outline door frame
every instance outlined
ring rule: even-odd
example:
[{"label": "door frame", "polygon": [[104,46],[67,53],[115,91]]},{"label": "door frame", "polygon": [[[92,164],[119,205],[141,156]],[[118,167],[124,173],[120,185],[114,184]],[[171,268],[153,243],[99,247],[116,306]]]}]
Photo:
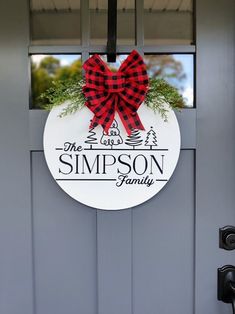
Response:
[{"label": "door frame", "polygon": [[[234,253],[220,250],[218,246],[218,228],[226,224],[235,224],[234,205],[235,174],[233,168],[235,157],[235,147],[227,143],[234,143],[235,126],[234,115],[235,58],[234,43],[235,24],[234,15],[235,4],[233,0],[224,1],[196,0],[196,45],[184,46],[155,46],[145,47],[143,41],[143,0],[136,0],[137,21],[136,48],[140,53],[196,53],[196,109],[185,109],[179,117],[183,141],[183,149],[195,149],[195,244],[194,287],[195,291],[194,314],[220,314],[226,305],[216,302],[216,269],[224,264],[234,263]],[[89,46],[89,3],[85,0],[81,0],[81,19],[82,27],[81,46],[30,46],[29,25],[29,0],[8,0],[0,4],[0,34],[1,50],[0,67],[1,121],[0,125],[1,145],[5,150],[1,155],[0,169],[1,177],[1,196],[0,229],[2,233],[0,244],[2,254],[1,261],[1,289],[0,306],[2,314],[30,314],[35,312],[33,245],[30,152],[43,149],[41,136],[46,114],[40,110],[29,110],[29,54],[38,53],[81,53],[83,62],[89,57],[89,52],[105,53],[105,46]],[[106,268],[102,268],[103,252],[118,247],[131,238],[132,211],[122,212],[127,223],[123,233],[118,232],[114,244],[110,241],[102,242],[105,231],[104,226],[117,224],[121,212],[109,213],[97,211],[97,244],[102,246],[96,260],[101,274],[110,270],[115,260],[111,258]],[[131,276],[131,253],[123,256],[120,276],[125,288],[122,292],[114,285],[112,293],[113,307],[118,306],[120,299],[125,301],[124,313],[132,313]],[[104,292],[110,285],[109,276],[101,277],[97,282],[99,289]],[[98,296],[98,313],[104,314],[103,301],[103,293]],[[118,53],[128,53],[135,47],[131,46],[117,46]],[[221,120],[226,122],[226,128],[220,125]],[[214,257],[208,260],[207,253]],[[6,161],[11,164],[6,168]],[[131,242],[129,248],[131,252]]]}]

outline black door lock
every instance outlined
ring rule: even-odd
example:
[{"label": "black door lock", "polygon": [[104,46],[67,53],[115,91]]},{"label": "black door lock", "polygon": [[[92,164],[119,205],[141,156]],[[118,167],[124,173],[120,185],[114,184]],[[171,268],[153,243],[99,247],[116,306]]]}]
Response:
[{"label": "black door lock", "polygon": [[234,250],[235,248],[235,227],[231,226],[226,226],[224,227],[219,229],[219,247],[224,249],[227,250]]},{"label": "black door lock", "polygon": [[232,305],[233,310],[233,314],[235,314],[235,267],[231,265],[226,265],[218,269],[218,300],[222,301],[225,303],[231,303]]}]

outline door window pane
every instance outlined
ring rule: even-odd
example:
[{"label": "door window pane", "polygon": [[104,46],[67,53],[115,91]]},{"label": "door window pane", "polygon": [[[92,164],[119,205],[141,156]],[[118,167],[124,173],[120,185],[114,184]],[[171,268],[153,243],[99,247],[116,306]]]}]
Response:
[{"label": "door window pane", "polygon": [[[135,44],[135,0],[118,0],[117,3],[117,44]],[[90,37],[91,35],[90,44],[107,44],[107,34],[108,12],[108,0],[96,1],[98,0],[90,0],[89,4],[90,10]]]},{"label": "door window pane", "polygon": [[62,0],[55,0],[51,1],[47,0],[31,0],[31,35],[32,44],[55,44],[59,45],[74,44],[80,44],[80,0],[68,1]]},{"label": "door window pane", "polygon": [[108,12],[108,0],[96,1],[98,0],[90,0],[89,2],[90,16],[90,44],[107,44],[107,32]]},{"label": "door window pane", "polygon": [[108,65],[109,69],[111,69],[113,72],[118,71],[118,70],[120,67],[122,63],[128,56],[129,55],[123,54],[119,55],[117,55],[116,58],[116,62],[112,62],[108,63],[107,60],[107,55],[100,55],[103,61]]},{"label": "door window pane", "polygon": [[177,88],[183,97],[185,101],[185,106],[190,108],[194,106],[194,59],[193,55],[187,54],[170,54],[166,55],[145,55],[144,60],[146,64],[149,77],[154,78],[162,78],[166,80],[170,84]]},{"label": "door window pane", "polygon": [[80,55],[32,55],[31,58],[31,107],[35,109],[36,108],[41,108],[46,103],[39,98],[40,95],[53,85],[53,81],[73,79],[80,78],[82,74],[82,64]]},{"label": "door window pane", "polygon": [[130,0],[128,1],[124,0],[120,0],[122,1],[116,1],[118,2],[117,21],[117,44],[124,45],[134,45],[135,43],[135,0]]},{"label": "door window pane", "polygon": [[145,45],[166,44],[170,44],[174,45],[179,44],[193,44],[193,0],[144,0],[144,23]]}]

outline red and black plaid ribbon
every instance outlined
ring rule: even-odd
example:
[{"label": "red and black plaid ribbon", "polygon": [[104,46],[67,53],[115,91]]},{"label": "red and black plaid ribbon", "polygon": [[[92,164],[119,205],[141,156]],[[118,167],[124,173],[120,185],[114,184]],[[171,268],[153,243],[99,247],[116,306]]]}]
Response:
[{"label": "red and black plaid ribbon", "polygon": [[96,127],[99,123],[103,127],[105,132],[107,133],[114,119],[116,110],[117,111],[128,134],[130,134],[132,129],[136,129],[145,130],[137,113],[138,108],[144,100],[148,89],[148,78],[144,61],[137,51],[133,50],[131,53],[123,63],[117,72],[112,72],[98,55],[94,55],[87,60],[84,65],[86,83],[83,90],[86,100],[86,105],[94,114],[93,120],[91,122],[90,128]]}]

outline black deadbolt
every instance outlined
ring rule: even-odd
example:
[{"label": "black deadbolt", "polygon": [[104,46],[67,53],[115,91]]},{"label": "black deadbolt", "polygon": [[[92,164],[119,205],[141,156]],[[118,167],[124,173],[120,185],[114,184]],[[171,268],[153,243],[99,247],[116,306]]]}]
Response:
[{"label": "black deadbolt", "polygon": [[235,248],[235,227],[233,226],[226,226],[224,227],[219,229],[219,247],[224,249],[227,250],[234,250]]},{"label": "black deadbolt", "polygon": [[222,301],[226,303],[230,303],[232,304],[233,312],[235,314],[235,267],[231,265],[226,265],[218,269],[218,300]]}]

